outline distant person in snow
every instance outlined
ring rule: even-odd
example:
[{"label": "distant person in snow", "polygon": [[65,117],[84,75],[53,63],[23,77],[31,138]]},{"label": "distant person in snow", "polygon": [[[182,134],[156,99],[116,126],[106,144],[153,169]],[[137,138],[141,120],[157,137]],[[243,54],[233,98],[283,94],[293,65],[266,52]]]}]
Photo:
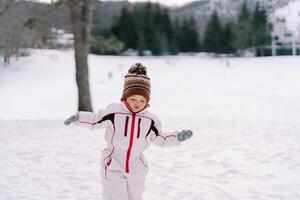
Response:
[{"label": "distant person in snow", "polygon": [[107,108],[96,113],[86,112],[79,112],[69,118],[65,121],[65,125],[72,124],[92,129],[102,127],[106,128],[105,138],[107,142],[107,147],[103,150],[101,159],[102,169],[103,200],[142,200],[142,194],[145,189],[145,177],[148,172],[148,164],[142,152],[152,144],[163,147],[179,145],[182,142],[190,138],[193,134],[191,130],[176,131],[168,133],[163,132],[161,128],[161,123],[156,115],[148,111],[150,96],[150,79],[147,75],[146,67],[139,63],[135,63],[129,70],[125,77],[123,92],[120,103],[113,103],[107,106]]}]

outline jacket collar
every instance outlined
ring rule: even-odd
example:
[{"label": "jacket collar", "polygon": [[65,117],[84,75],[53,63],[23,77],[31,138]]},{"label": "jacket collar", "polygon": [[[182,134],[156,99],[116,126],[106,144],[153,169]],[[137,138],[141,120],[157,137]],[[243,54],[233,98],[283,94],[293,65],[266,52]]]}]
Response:
[{"label": "jacket collar", "polygon": [[146,105],[141,111],[137,112],[133,112],[129,105],[128,104],[125,99],[122,98],[121,101],[122,108],[127,111],[133,114],[143,114],[149,109],[147,108],[151,106],[148,104],[146,104]]}]

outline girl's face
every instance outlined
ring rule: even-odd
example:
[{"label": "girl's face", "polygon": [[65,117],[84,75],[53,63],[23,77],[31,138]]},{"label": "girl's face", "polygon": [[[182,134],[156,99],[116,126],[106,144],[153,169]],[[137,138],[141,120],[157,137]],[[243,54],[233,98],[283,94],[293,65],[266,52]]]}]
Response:
[{"label": "girl's face", "polygon": [[131,96],[127,98],[126,97],[126,101],[130,107],[133,112],[138,112],[145,108],[146,104],[147,104],[146,100],[143,96],[139,95],[133,95]]}]

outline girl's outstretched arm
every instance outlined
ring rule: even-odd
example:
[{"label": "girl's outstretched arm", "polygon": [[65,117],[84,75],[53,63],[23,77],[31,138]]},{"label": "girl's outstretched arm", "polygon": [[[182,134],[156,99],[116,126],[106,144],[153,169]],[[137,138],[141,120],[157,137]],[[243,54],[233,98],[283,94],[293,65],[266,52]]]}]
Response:
[{"label": "girl's outstretched arm", "polygon": [[66,120],[65,120],[64,124],[67,125],[73,124],[74,125],[83,127],[88,128],[92,130],[95,128],[102,128],[106,127],[110,120],[109,119],[111,111],[112,113],[111,108],[112,106],[109,105],[106,109],[101,110],[97,113],[82,111],[80,111],[70,117]]},{"label": "girl's outstretched arm", "polygon": [[178,145],[182,142],[192,137],[193,133],[193,132],[189,130],[177,131],[166,133],[168,132],[163,132],[161,127],[161,123],[157,117],[155,120],[153,120],[151,127],[151,131],[153,131],[155,133],[151,135],[151,139],[152,143],[158,146],[163,147],[174,146]]}]

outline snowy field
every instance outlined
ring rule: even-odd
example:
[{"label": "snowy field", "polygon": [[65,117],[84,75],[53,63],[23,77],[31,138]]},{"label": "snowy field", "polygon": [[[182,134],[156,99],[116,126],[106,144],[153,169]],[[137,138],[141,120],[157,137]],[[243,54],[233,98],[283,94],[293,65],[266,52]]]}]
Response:
[{"label": "snowy field", "polygon": [[[150,109],[160,116],[164,130],[192,129],[195,134],[193,138],[180,146],[166,149],[152,147],[145,153],[151,166],[146,182],[145,200],[300,200],[300,58],[299,57],[247,58],[210,58],[198,55],[194,56],[162,57],[132,57],[90,56],[90,80],[94,111],[104,107],[110,102],[119,101],[123,84],[123,75],[131,64],[138,61],[148,66],[148,73],[152,80],[152,96]],[[5,68],[0,65],[0,200],[102,200],[100,178],[100,152],[105,146],[103,139],[103,130],[92,132],[86,129],[63,126],[63,120],[76,111],[76,89],[73,53],[66,51],[34,51],[32,57],[25,57]]]}]

